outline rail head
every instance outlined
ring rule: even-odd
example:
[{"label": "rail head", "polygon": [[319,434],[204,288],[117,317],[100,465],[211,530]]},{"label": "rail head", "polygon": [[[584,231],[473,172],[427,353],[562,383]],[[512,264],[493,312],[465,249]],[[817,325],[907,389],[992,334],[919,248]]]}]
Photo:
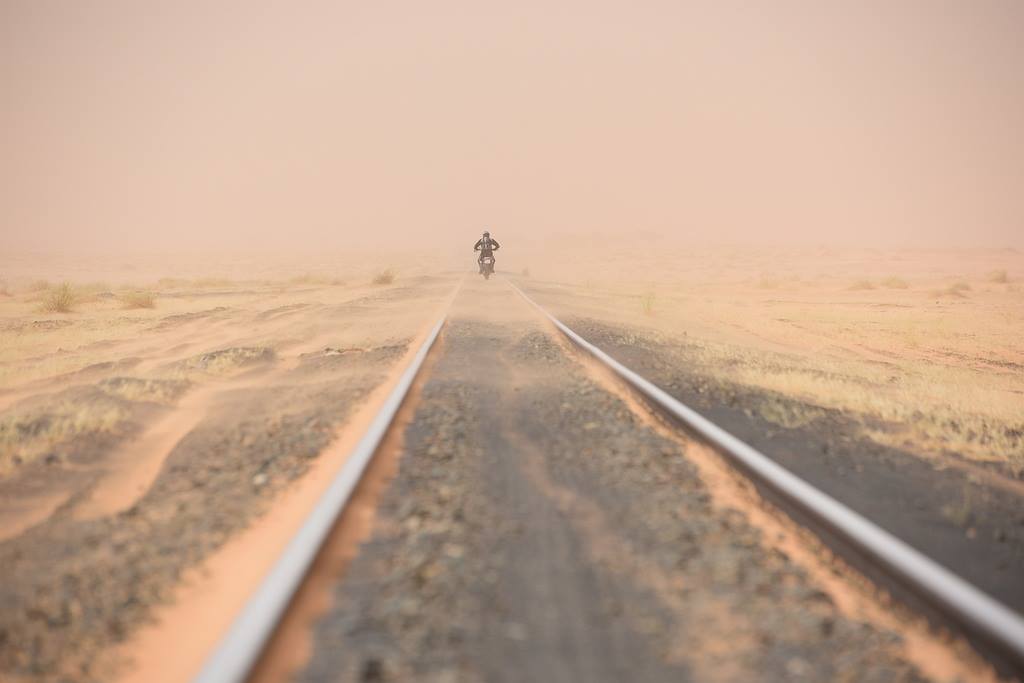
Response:
[{"label": "rail head", "polygon": [[945,615],[966,636],[982,645],[997,658],[996,665],[1024,678],[1024,618],[979,589],[856,512],[810,484],[704,417],[648,380],[628,368],[571,329],[534,301],[511,280],[506,281],[523,299],[537,310],[575,345],[599,361],[644,398],[693,433],[704,439],[754,479],[840,537],[844,542],[875,562],[890,578]]}]

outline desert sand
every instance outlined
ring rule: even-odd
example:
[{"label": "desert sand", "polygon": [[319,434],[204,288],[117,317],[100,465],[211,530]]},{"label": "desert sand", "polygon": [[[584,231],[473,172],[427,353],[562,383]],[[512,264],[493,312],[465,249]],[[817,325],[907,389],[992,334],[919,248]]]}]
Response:
[{"label": "desert sand", "polygon": [[[268,562],[301,518],[363,420],[414,341],[466,277],[475,290],[456,301],[460,317],[501,326],[511,310],[504,278],[515,281],[566,321],[615,328],[638,350],[685,348],[685,355],[664,357],[681,372],[699,373],[708,396],[740,388],[759,398],[745,403],[750,419],[786,434],[819,427],[832,410],[850,419],[840,435],[854,447],[831,457],[871,479],[873,457],[856,449],[860,442],[890,447],[940,473],[951,464],[963,479],[964,500],[937,501],[931,515],[961,537],[992,533],[983,518],[1020,498],[1024,404],[1024,257],[1014,250],[755,249],[722,247],[640,249],[625,243],[579,245],[572,241],[499,253],[499,278],[485,284],[432,253],[393,254],[390,260],[359,258],[290,259],[263,257],[182,260],[174,272],[163,273],[155,262],[134,264],[67,259],[9,260],[0,305],[0,492],[0,548],[8,574],[8,639],[0,659],[5,671],[38,671],[43,678],[71,673],[100,678],[191,671]],[[174,669],[162,664],[170,625],[197,621],[213,630],[188,642]],[[998,572],[980,576],[1002,591]],[[1016,548],[1015,530],[1001,547]],[[239,590],[212,589],[226,580]],[[238,572],[242,555],[252,571]],[[50,614],[42,624],[26,616]]]},{"label": "desert sand", "polygon": [[[677,248],[656,243],[642,249],[623,243],[613,251],[602,245],[580,248],[563,261],[556,256],[572,247],[558,242],[547,252],[517,258],[513,274],[546,290],[545,301],[560,313],[612,321],[697,344],[705,372],[719,379],[806,400],[807,404],[838,408],[860,419],[864,435],[926,455],[950,451],[976,460],[1000,465],[1015,479],[1024,473],[1024,253],[1014,249],[883,249],[712,247]],[[773,413],[767,416],[785,428],[810,419],[813,415]]]}]

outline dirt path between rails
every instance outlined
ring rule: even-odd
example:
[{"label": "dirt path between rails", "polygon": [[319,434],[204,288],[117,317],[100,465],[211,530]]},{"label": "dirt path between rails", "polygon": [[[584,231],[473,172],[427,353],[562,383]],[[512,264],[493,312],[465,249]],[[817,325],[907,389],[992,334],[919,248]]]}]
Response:
[{"label": "dirt path between rails", "polygon": [[313,655],[296,677],[299,681],[513,681],[810,680],[909,681],[951,678],[966,671],[982,681],[990,675],[985,667],[951,654],[949,671],[915,666],[895,619],[881,625],[846,610],[815,577],[742,512],[717,500],[686,456],[687,443],[661,434],[568,355],[522,301],[499,281],[469,283],[454,306],[443,349],[404,436],[399,471],[382,497],[373,533],[336,587],[333,604],[315,628]]}]

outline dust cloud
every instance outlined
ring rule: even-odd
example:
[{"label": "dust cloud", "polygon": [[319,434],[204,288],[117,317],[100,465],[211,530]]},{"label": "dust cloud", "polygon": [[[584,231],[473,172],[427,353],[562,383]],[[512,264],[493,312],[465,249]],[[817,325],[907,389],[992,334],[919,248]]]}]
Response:
[{"label": "dust cloud", "polygon": [[1024,246],[1024,136],[1019,135],[1024,112],[1024,5],[1011,0],[976,3],[913,1],[898,3],[787,1],[760,6],[731,2],[397,3],[393,2],[180,2],[6,0],[0,7],[0,150],[0,249],[12,252],[112,253],[394,251],[426,247],[464,251],[485,225],[507,243],[537,249],[553,242],[607,241],[945,246]]}]

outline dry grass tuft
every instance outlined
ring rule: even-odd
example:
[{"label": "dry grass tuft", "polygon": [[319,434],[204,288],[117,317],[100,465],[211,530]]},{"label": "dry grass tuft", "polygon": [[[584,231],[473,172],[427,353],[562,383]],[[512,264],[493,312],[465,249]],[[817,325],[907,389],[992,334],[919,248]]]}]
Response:
[{"label": "dry grass tuft", "polygon": [[199,372],[211,375],[224,376],[255,365],[268,364],[274,362],[276,354],[272,348],[261,346],[252,347],[231,347],[201,354],[171,364],[164,369],[171,371],[171,378],[180,378],[194,372]]},{"label": "dry grass tuft", "polygon": [[894,276],[890,276],[881,281],[881,286],[891,289],[907,289],[909,286],[907,282],[901,278]]},{"label": "dry grass tuft", "polygon": [[816,406],[798,401],[781,399],[769,396],[757,406],[757,413],[767,421],[789,429],[802,427],[825,415],[825,411]]},{"label": "dry grass tuft", "polygon": [[151,309],[155,307],[155,297],[153,293],[146,291],[134,291],[123,294],[120,298],[124,309]]},{"label": "dry grass tuft", "polygon": [[98,389],[110,396],[134,402],[154,402],[172,406],[192,385],[188,380],[180,379],[150,379],[120,376],[104,379],[96,385]]},{"label": "dry grass tuft", "polygon": [[760,280],[757,283],[757,287],[763,289],[775,289],[783,284],[783,280],[777,276],[765,274],[761,276]]},{"label": "dry grass tuft", "polygon": [[995,283],[1004,284],[1009,282],[1008,272],[1004,269],[991,271],[988,275],[988,281]]},{"label": "dry grass tuft", "polygon": [[[864,435],[880,443],[927,452],[953,451],[980,460],[1001,460],[1018,478],[1024,471],[1024,425],[1002,398],[1003,392],[999,384],[992,385],[980,380],[974,370],[931,367],[898,377],[888,376],[889,370],[880,371],[855,364],[830,365],[827,370],[805,358],[768,355],[762,350],[753,351],[726,345],[704,344],[701,349],[702,366],[716,368],[715,377],[772,392],[754,407],[761,417],[787,428],[803,426],[824,415],[824,409],[837,409],[861,421]],[[937,387],[943,388],[934,399],[929,396]]]},{"label": "dry grass tuft", "polygon": [[875,289],[875,285],[869,280],[863,279],[864,280],[859,280],[851,284],[848,289],[851,291],[858,291],[871,290]]},{"label": "dry grass tuft", "polygon": [[50,313],[67,313],[72,312],[77,299],[76,295],[69,282],[64,282],[59,285],[47,290],[42,302],[42,311]]},{"label": "dry grass tuft", "polygon": [[372,284],[379,285],[388,285],[393,283],[396,278],[396,273],[391,269],[387,269],[380,272],[373,277]]},{"label": "dry grass tuft", "polygon": [[45,280],[37,280],[28,285],[27,291],[32,292],[43,292],[49,290],[53,285],[49,281]]},{"label": "dry grass tuft", "polygon": [[66,393],[42,406],[6,411],[0,418],[0,475],[8,473],[17,467],[53,453],[56,446],[83,437],[115,432],[122,428],[128,413],[123,402],[97,392],[81,395]]}]

